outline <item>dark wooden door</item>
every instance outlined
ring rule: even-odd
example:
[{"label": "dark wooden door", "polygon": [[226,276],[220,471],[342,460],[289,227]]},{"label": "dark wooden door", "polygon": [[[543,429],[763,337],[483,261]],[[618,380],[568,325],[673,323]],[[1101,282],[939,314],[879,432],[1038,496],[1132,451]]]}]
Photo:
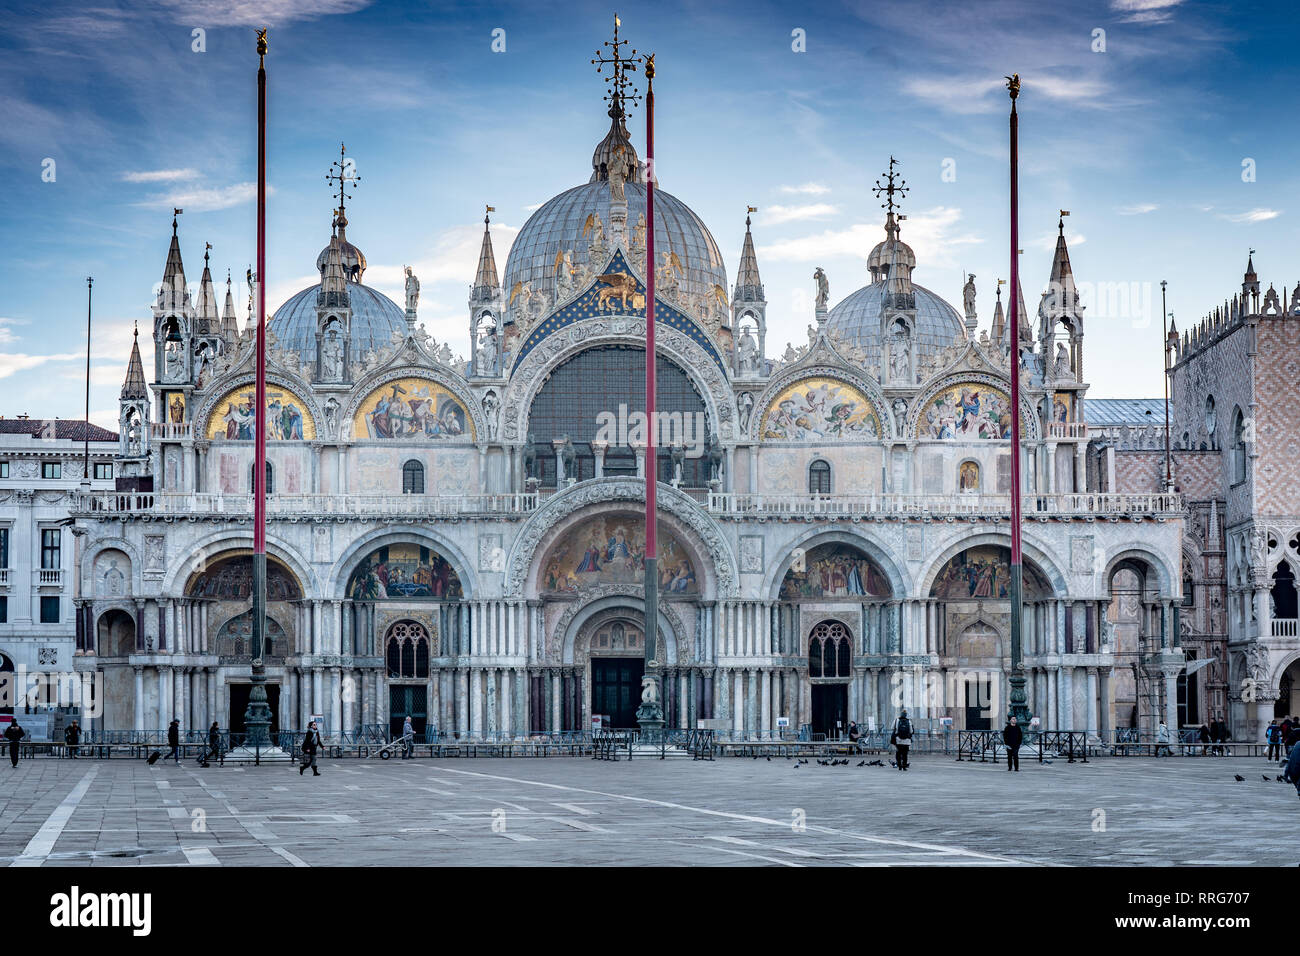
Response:
[{"label": "dark wooden door", "polygon": [[630,729],[637,727],[635,714],[640,702],[641,679],[644,674],[644,660],[639,658],[592,658],[592,715],[608,715],[610,727]]}]

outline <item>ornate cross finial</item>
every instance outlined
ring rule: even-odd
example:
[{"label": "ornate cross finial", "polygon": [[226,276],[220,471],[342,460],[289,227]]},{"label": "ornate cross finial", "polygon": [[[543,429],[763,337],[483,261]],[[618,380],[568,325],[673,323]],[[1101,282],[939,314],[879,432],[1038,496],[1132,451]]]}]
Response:
[{"label": "ornate cross finial", "polygon": [[879,178],[872,190],[878,198],[883,195],[886,197],[886,202],[880,205],[890,213],[900,206],[894,199],[895,194],[901,197],[905,197],[910,190],[905,180],[895,172],[896,160],[891,154],[888,171],[885,175],[886,184],[882,185]]},{"label": "ornate cross finial", "polygon": [[614,35],[612,41],[605,41],[601,46],[609,50],[598,49],[591,63],[597,66],[597,72],[602,73],[605,66],[611,67],[611,75],[604,77],[608,87],[604,99],[610,103],[610,115],[620,117],[626,116],[625,108],[628,104],[635,105],[640,102],[641,96],[626,73],[637,71],[640,59],[634,47],[626,56],[621,49],[630,42],[619,38],[620,20],[616,13],[614,20]]},{"label": "ornate cross finial", "polygon": [[338,182],[338,193],[339,203],[337,214],[339,220],[346,224],[344,209],[346,198],[351,198],[351,194],[346,193],[346,185],[350,182],[355,183],[360,181],[360,176],[356,174],[354,162],[346,158],[345,144],[340,143],[340,159],[332,163],[325,177],[329,183]]},{"label": "ornate cross finial", "polygon": [[496,211],[494,206],[489,205],[485,205],[485,224],[488,224],[490,221],[490,212]]},{"label": "ornate cross finial", "polygon": [[1019,94],[1021,85],[1020,78],[1018,73],[1013,73],[1012,75],[1005,77],[1011,100],[1013,101],[1013,105]]}]

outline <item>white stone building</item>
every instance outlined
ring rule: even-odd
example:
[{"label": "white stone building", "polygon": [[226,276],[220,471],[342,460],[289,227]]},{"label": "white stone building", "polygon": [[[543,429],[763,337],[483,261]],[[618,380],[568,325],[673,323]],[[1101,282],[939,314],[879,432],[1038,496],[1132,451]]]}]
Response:
[{"label": "white stone building", "polygon": [[[1000,304],[989,329],[980,332],[972,280],[961,312],[911,279],[916,257],[903,240],[892,186],[882,242],[868,252],[868,283],[832,307],[822,270],[807,343],[771,353],[766,299],[748,223],[733,278],[710,231],[682,200],[656,189],[655,262],[647,264],[644,171],[616,100],[587,180],[543,204],[517,234],[500,280],[488,224],[467,309],[471,359],[461,362],[417,325],[418,282],[410,276],[405,308],[364,285],[365,257],[348,239],[342,206],[317,264],[321,279],[275,311],[268,336],[270,625],[265,648],[249,647],[253,339],[238,330],[230,291],[220,312],[207,263],[196,301],[187,294],[176,223],[152,322],[157,359],[148,382],[136,350],[123,392],[118,491],[83,496],[73,511],[85,539],[78,596],[88,610],[77,660],[107,674],[106,728],[204,727],[211,719],[240,730],[254,651],[266,660],[277,727],[296,728],[321,713],[330,732],[415,717],[417,726],[470,738],[587,729],[593,713],[629,725],[643,668],[644,441],[619,429],[643,403],[646,268],[656,268],[659,408],[674,426],[652,467],[660,483],[660,633],[669,727],[711,718],[737,734],[772,733],[782,722],[826,734],[850,721],[881,728],[905,702],[924,726],[949,717],[958,728],[1001,722],[1008,667],[1009,416],[1022,415],[1025,453],[1026,660],[1031,708],[1047,728],[1106,730],[1115,726],[1111,581],[1122,570],[1141,579],[1145,668],[1155,675],[1157,717],[1173,714],[1182,504],[1176,495],[1102,493],[1088,480],[1083,321],[1062,234],[1034,324],[1022,307],[1023,406],[1009,408],[1009,327]],[[110,568],[126,569],[124,591],[108,585]]]}]

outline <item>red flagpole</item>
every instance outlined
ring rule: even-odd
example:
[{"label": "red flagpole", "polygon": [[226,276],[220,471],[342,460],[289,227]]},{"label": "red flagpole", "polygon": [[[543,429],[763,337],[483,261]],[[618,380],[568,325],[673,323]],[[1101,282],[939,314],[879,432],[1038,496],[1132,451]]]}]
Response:
[{"label": "red flagpole", "polygon": [[253,485],[254,495],[254,555],[265,556],[265,528],[266,408],[265,287],[266,141],[266,74],[264,64],[266,43],[264,32],[258,39],[259,66],[258,75],[258,162],[256,259],[257,307],[255,413],[255,461]]}]

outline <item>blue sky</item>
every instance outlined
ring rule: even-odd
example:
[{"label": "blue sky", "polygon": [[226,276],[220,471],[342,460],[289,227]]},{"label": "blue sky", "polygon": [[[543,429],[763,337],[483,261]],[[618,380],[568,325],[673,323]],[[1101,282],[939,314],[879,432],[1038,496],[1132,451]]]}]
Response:
[{"label": "blue sky", "polygon": [[[882,236],[880,203],[869,191],[893,154],[910,186],[903,235],[918,252],[915,280],[960,305],[964,272],[976,273],[982,325],[992,318],[995,279],[1008,275],[1006,72],[1021,72],[1021,273],[1032,313],[1047,278],[1059,207],[1063,209],[1078,281],[1131,290],[1130,303],[1102,293],[1086,315],[1086,375],[1093,398],[1160,395],[1160,279],[1180,329],[1238,288],[1249,247],[1264,285],[1295,286],[1296,98],[1298,65],[1286,52],[1300,17],[1287,5],[1112,0],[1090,3],[937,3],[897,0],[800,5],[771,3],[461,4],[285,0],[165,0],[137,4],[5,3],[0,26],[0,395],[0,415],[82,416],[86,275],[96,276],[91,419],[113,426],[134,320],[149,336],[151,292],[163,273],[173,205],[184,207],[180,230],[188,280],[198,283],[206,241],[221,295],[228,267],[238,281],[254,254],[256,24],[270,24],[269,307],[314,281],[314,258],[328,240],[331,198],[323,175],[345,140],[362,179],[349,206],[349,236],[370,260],[366,281],[400,300],[403,264],[422,277],[421,320],[459,354],[467,351],[465,298],[475,265],[484,203],[495,205],[494,236],[502,268],[510,240],[536,205],[589,177],[591,150],[607,129],[602,82],[589,62],[618,12],[631,45],[657,53],[657,147],[659,184],[692,206],[713,231],[734,279],[747,204],[759,207],[753,226],[769,303],[769,352],[802,339],[812,313],[814,267],[828,271],[832,304],[868,282],[864,257]],[[642,149],[645,113],[636,109],[629,126]],[[492,52],[495,28],[505,29],[505,53]],[[805,31],[806,52],[794,52],[793,30]],[[193,50],[195,28],[204,30],[204,51]]]}]

